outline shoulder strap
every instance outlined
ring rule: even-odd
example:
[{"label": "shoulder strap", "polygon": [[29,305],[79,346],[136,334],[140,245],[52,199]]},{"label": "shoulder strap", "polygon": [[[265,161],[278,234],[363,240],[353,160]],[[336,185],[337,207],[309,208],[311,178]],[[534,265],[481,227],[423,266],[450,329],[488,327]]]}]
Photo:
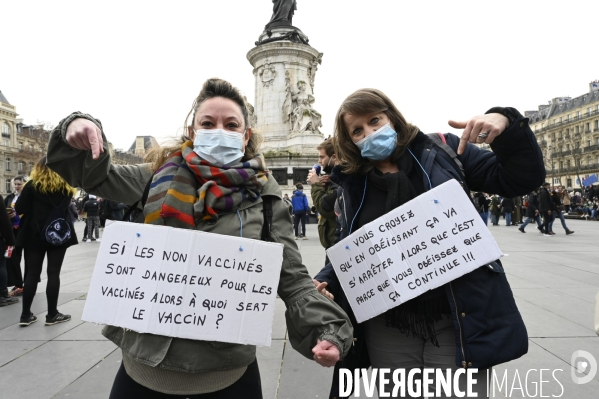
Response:
[{"label": "shoulder strap", "polygon": [[463,166],[454,150],[447,144],[446,140],[444,135],[440,133],[431,133],[426,135],[433,140],[437,145],[451,157],[454,162],[458,167],[460,171],[462,176],[465,176],[464,170]]},{"label": "shoulder strap", "polygon": [[128,208],[127,212],[123,215],[122,221],[129,221],[129,218],[133,212],[136,210],[138,205],[141,201],[141,208],[143,209],[147,200],[149,193],[150,188],[153,178],[153,174],[148,181],[145,188],[141,198]]},{"label": "shoulder strap", "polygon": [[271,229],[273,217],[272,202],[272,196],[262,196],[263,204],[263,208],[264,222],[262,227],[261,236],[261,241],[272,241],[271,234]]}]

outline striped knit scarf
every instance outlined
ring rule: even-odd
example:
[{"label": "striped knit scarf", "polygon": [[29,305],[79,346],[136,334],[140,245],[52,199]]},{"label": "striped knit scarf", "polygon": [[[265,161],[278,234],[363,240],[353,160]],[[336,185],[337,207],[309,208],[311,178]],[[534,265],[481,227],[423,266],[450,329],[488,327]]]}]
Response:
[{"label": "striped knit scarf", "polygon": [[181,150],[173,153],[159,169],[154,174],[146,204],[144,208],[145,223],[185,228],[195,228],[198,221],[218,218],[219,214],[236,210],[243,201],[255,201],[260,197],[260,193],[268,178],[268,172],[266,168],[264,158],[259,154],[248,161],[227,167],[216,167],[199,157],[193,150],[193,141],[187,141],[182,145]]}]

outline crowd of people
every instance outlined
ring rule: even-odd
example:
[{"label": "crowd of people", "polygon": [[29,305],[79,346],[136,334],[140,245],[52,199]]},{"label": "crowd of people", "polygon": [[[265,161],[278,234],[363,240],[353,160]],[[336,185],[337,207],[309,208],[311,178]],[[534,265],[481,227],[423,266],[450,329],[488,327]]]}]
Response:
[{"label": "crowd of people", "polygon": [[[91,115],[75,112],[61,121],[51,134],[47,158],[22,190],[12,212],[0,219],[0,230],[6,246],[13,243],[25,251],[26,273],[24,284],[15,279],[14,286],[24,290],[22,327],[37,320],[30,308],[40,275],[43,257],[48,256],[48,326],[71,319],[57,310],[60,267],[68,246],[78,243],[71,223],[54,222],[51,236],[43,236],[55,207],[86,221],[84,241],[97,241],[103,215],[120,218],[126,205],[138,208],[144,223],[278,242],[283,245],[283,260],[277,293],[285,303],[289,341],[295,350],[323,366],[336,368],[329,397],[338,397],[340,369],[378,368],[409,369],[428,367],[448,369],[478,368],[481,382],[473,388],[482,397],[486,396],[485,373],[490,367],[520,357],[528,351],[528,336],[499,260],[460,277],[366,321],[358,323],[329,259],[315,276],[308,275],[295,240],[306,239],[305,223],[312,210],[301,181],[290,198],[285,198],[259,151],[259,135],[252,131],[247,104],[238,90],[225,80],[208,79],[187,114],[185,134],[174,144],[156,149],[149,155],[150,163],[135,165],[113,165],[101,122]],[[495,107],[466,121],[450,121],[451,126],[462,131],[461,137],[449,134],[428,136],[404,118],[391,99],[377,89],[359,89],[341,104],[336,118],[334,136],[317,147],[322,174],[315,169],[306,178],[317,215],[320,243],[327,248],[374,220],[448,180],[459,180],[466,194],[476,190],[473,202],[486,222],[490,212],[495,226],[503,209],[507,225],[518,224],[523,216],[518,198],[536,189],[546,176],[541,154],[526,119],[514,108]],[[106,326],[101,333],[122,349],[123,360],[112,387],[110,399],[137,397],[165,398],[180,395],[195,399],[262,398],[258,363],[254,346],[183,339],[153,334],[142,334],[115,326]],[[71,203],[74,186],[90,194]],[[473,143],[490,143],[493,152],[479,148]],[[4,293],[2,266],[0,262],[0,295]],[[539,213],[544,213],[540,190]],[[458,381],[462,389],[466,383],[465,378]],[[530,207],[529,195],[522,203]],[[16,228],[14,218],[18,216],[21,220]],[[482,193],[499,193],[489,197]]]},{"label": "crowd of people", "polygon": [[490,195],[482,192],[477,192],[472,195],[472,201],[484,222],[488,224],[489,214],[492,226],[499,226],[502,218],[505,222],[504,226],[518,226],[519,232],[526,233],[525,228],[530,222],[535,222],[540,233],[546,236],[552,236],[556,234],[553,230],[553,225],[558,217],[566,235],[570,235],[575,232],[567,227],[565,216],[587,220],[599,220],[599,188],[591,186],[582,191],[574,191],[570,192],[563,186],[552,188],[550,183],[546,182],[541,186],[527,195],[511,198],[501,197],[495,194]]}]

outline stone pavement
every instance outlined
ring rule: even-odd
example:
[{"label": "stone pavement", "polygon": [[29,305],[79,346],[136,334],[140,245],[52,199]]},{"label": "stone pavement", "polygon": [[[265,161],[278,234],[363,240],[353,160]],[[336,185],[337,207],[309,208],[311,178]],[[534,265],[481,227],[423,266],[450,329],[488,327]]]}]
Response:
[{"label": "stone pavement", "polygon": [[[570,375],[572,353],[583,349],[599,360],[599,339],[593,331],[593,300],[599,289],[599,253],[597,224],[578,220],[567,220],[569,228],[577,232],[566,238],[558,222],[555,227],[556,237],[544,237],[531,225],[523,235],[515,227],[489,226],[506,256],[502,260],[529,333],[529,353],[522,358],[495,368],[499,383],[503,382],[502,392],[496,388],[494,397],[534,397],[597,398],[599,390],[599,374],[588,384],[576,385]],[[44,276],[32,309],[40,321],[26,328],[19,328],[20,304],[0,308],[0,399],[17,397],[41,399],[50,398],[88,399],[107,398],[121,359],[120,351],[100,334],[100,326],[80,321],[99,243],[83,243],[68,250],[61,276],[60,312],[73,315],[72,321],[49,327],[44,326],[43,321],[46,313]],[[322,368],[293,350],[286,339],[283,302],[277,300],[272,347],[257,349],[265,399],[327,398],[332,370]],[[323,264],[324,252],[317,239],[316,224],[308,226],[309,241],[297,241],[311,275],[315,274]],[[79,238],[83,227],[82,223],[77,223]]]}]

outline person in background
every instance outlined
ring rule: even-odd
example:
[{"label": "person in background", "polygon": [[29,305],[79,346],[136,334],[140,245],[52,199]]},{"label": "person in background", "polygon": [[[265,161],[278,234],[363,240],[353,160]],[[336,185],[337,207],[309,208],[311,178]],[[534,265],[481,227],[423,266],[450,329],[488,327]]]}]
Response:
[{"label": "person in background", "polygon": [[[91,242],[96,241],[100,241],[99,234],[100,219],[99,216],[99,207],[100,205],[95,195],[90,194],[89,199],[85,202],[84,206],[84,210],[87,214],[87,236]],[[87,241],[84,236],[83,241]],[[94,230],[95,232],[95,239],[94,236]]]},{"label": "person in background", "polygon": [[506,226],[512,226],[512,217],[514,213],[514,206],[513,202],[511,198],[504,197],[501,203],[501,209],[504,211],[505,215]]},{"label": "person in background", "polygon": [[517,225],[522,223],[522,198],[521,196],[517,196],[512,199],[513,205],[513,215],[514,217],[512,221],[512,225]]},{"label": "person in background", "polygon": [[561,199],[562,193],[558,190],[554,190],[551,193],[550,192],[554,211],[552,214],[552,218],[549,226],[549,231],[551,235],[555,235],[552,228],[554,221],[559,218],[563,227],[567,236],[574,233],[574,231],[568,229],[563,214],[565,207],[562,203],[562,197]]},{"label": "person in background", "polygon": [[475,206],[485,225],[488,225],[489,208],[492,201],[487,197],[485,193],[478,192],[473,195],[473,202]]},{"label": "person in background", "polygon": [[[321,244],[326,249],[330,247],[335,243],[336,217],[334,209],[337,193],[338,186],[330,181],[330,174],[333,168],[336,164],[336,158],[334,152],[333,139],[328,139],[315,148],[319,151],[319,162],[325,175],[318,176],[312,169],[309,173],[307,181],[311,186],[311,192],[312,202],[319,215],[318,224],[318,231]],[[329,262],[327,257],[324,264]]]},{"label": "person in background", "polygon": [[[14,247],[12,256],[6,260],[6,268],[8,277],[7,284],[9,286],[14,286],[10,293],[11,296],[21,296],[23,292],[23,285],[24,279],[21,267],[22,254],[23,250],[21,247]],[[5,206],[13,228],[13,234],[16,240],[19,231],[20,217],[14,210],[16,202],[22,190],[25,180],[24,176],[16,176],[13,180],[14,191],[4,199]],[[25,276],[27,272],[27,266],[25,263]]]},{"label": "person in background", "polygon": [[[9,258],[5,258],[4,254],[8,246],[15,246],[15,240],[13,232],[13,227],[7,213],[3,212],[0,212],[0,307],[2,307],[18,303],[18,299],[10,295],[8,291],[7,284],[8,278],[6,265]],[[4,200],[1,195],[0,196],[0,200]]]},{"label": "person in background", "polygon": [[[294,221],[294,225],[295,239],[297,240],[301,238],[307,240],[305,227],[310,209],[308,202],[307,197],[303,192],[303,184],[298,183],[292,197],[292,201]],[[299,225],[301,222],[301,234],[299,234]]]},{"label": "person in background", "polygon": [[501,212],[501,201],[497,195],[493,194],[491,198],[491,202],[490,209],[492,225],[494,226],[498,226],[499,224],[499,219]]},{"label": "person in background", "polygon": [[564,205],[564,214],[566,214],[567,215],[570,211],[571,199],[570,195],[564,186],[560,186],[559,189],[558,189],[561,195],[562,204]]},{"label": "person in background", "polygon": [[542,216],[543,220],[543,232],[544,236],[551,237],[549,226],[552,220],[553,214],[553,201],[549,189],[551,183],[545,182],[540,189],[539,194],[539,210]]},{"label": "person in background", "polygon": [[74,200],[73,198],[69,204],[69,217],[72,224],[74,225],[77,220],[78,222],[78,213],[75,202],[75,198]]},{"label": "person in background", "polygon": [[527,217],[523,224],[517,229],[521,232],[526,234],[525,228],[531,221],[536,221],[538,230],[543,234],[543,229],[539,212],[539,201],[537,195],[537,191],[532,191],[529,195],[527,199],[527,204],[528,204],[526,212]]},{"label": "person in background", "polygon": [[124,215],[123,211],[127,206],[121,202],[112,201],[105,198],[102,201],[103,206],[103,210],[106,219],[117,221],[121,221]]},{"label": "person in background", "polygon": [[23,297],[23,307],[19,325],[25,327],[37,321],[37,317],[31,312],[31,306],[35,296],[44,261],[47,255],[47,284],[46,289],[47,307],[46,326],[69,321],[71,316],[60,313],[57,308],[60,285],[60,272],[67,248],[78,243],[74,228],[67,220],[68,225],[61,229],[61,243],[58,245],[50,244],[41,233],[45,225],[53,220],[47,220],[53,215],[55,208],[63,208],[65,215],[68,211],[68,205],[76,192],[74,188],[69,185],[57,174],[48,168],[45,157],[36,163],[30,175],[30,179],[25,185],[15,207],[18,214],[23,215],[16,244],[24,249],[24,255],[28,270],[26,276]]}]

